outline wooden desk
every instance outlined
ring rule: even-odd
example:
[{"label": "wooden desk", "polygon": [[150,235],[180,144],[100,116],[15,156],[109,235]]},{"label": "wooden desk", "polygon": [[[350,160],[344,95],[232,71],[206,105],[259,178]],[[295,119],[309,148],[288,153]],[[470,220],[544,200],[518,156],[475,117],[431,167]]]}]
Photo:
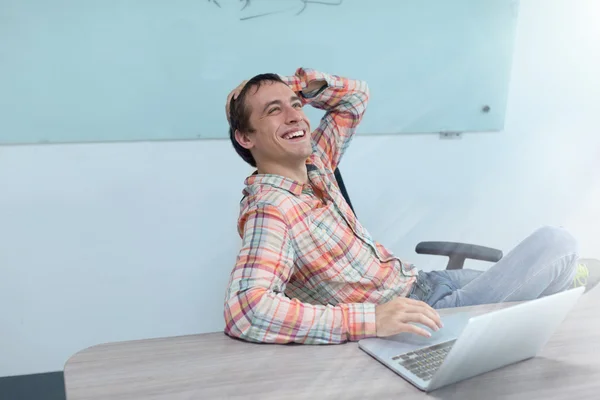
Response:
[{"label": "wooden desk", "polygon": [[[324,346],[251,344],[231,339],[220,332],[198,335],[105,344],[86,349],[74,355],[66,364],[64,373],[67,400],[92,399],[112,400],[135,399],[317,399],[369,399],[373,398],[420,399],[428,396],[359,349],[356,343]],[[494,371],[432,392],[428,397],[466,399],[581,399],[600,398],[600,290],[596,289],[582,297],[576,307],[543,350],[539,357]],[[509,304],[470,308],[476,312],[486,312]],[[443,310],[444,315],[458,310]]]}]

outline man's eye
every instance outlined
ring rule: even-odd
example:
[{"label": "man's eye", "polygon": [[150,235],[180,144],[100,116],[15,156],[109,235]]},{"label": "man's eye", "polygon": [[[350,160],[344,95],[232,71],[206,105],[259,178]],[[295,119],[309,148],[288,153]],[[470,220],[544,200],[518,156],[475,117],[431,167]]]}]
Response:
[{"label": "man's eye", "polygon": [[271,108],[268,113],[268,114],[272,114],[280,109],[278,108],[280,107],[273,107],[275,108]]},{"label": "man's eye", "polygon": [[295,103],[293,106],[293,107],[298,108],[302,108],[302,105],[299,103]]}]

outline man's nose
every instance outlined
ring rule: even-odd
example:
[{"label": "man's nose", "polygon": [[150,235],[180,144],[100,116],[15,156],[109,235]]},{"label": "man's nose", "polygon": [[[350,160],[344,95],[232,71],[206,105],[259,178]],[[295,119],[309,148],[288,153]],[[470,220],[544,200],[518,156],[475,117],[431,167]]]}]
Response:
[{"label": "man's nose", "polygon": [[286,117],[287,123],[296,123],[302,120],[302,115],[300,111],[292,107],[289,107],[287,111]]}]

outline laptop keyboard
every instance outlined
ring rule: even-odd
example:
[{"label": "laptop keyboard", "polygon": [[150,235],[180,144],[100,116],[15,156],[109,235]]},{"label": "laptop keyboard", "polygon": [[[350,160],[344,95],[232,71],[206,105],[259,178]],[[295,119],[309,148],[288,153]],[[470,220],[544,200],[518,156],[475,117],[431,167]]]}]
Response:
[{"label": "laptop keyboard", "polygon": [[430,380],[434,373],[439,367],[455,342],[454,340],[446,342],[400,355],[391,358],[420,378],[426,381]]}]

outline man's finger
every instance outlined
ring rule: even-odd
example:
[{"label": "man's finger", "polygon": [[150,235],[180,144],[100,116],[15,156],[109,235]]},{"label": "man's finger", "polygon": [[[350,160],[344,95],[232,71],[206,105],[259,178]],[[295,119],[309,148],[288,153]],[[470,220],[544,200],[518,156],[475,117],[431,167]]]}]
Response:
[{"label": "man's finger", "polygon": [[[439,315],[436,311],[428,307],[417,307],[416,310],[426,315],[435,322],[438,327],[441,328],[443,327],[443,324]],[[416,309],[411,309],[412,313]]]},{"label": "man's finger", "polygon": [[443,322],[442,324],[441,319],[438,312],[433,308],[426,303],[425,302],[407,298],[407,303],[414,307],[418,307],[429,315],[436,323],[440,328],[443,327]]},{"label": "man's finger", "polygon": [[418,323],[424,325],[428,327],[434,331],[438,331],[439,327],[435,321],[425,314],[421,313],[406,313],[402,319],[402,322],[409,322]]},{"label": "man's finger", "polygon": [[232,95],[233,93],[231,92],[228,96],[226,100],[225,109],[227,117],[229,118],[230,108],[231,101]]},{"label": "man's finger", "polygon": [[442,328],[443,324],[440,317],[438,313],[434,311],[432,311],[428,308],[421,306],[414,306],[410,305],[412,306],[406,308],[405,311],[406,313],[415,314],[421,314],[426,315],[429,319],[433,321],[438,328]]},{"label": "man's finger", "polygon": [[408,304],[419,305],[427,308],[434,312],[436,312],[435,309],[425,302],[423,301],[407,298],[406,299],[406,300]]},{"label": "man's finger", "polygon": [[408,332],[412,333],[429,338],[431,335],[430,333],[423,329],[408,323],[400,323],[400,328],[402,332]]},{"label": "man's finger", "polygon": [[229,93],[229,94],[226,101],[225,110],[228,121],[229,123],[230,121],[230,112],[231,112],[230,108],[232,100],[236,100],[239,95],[246,84],[248,82],[245,80]]},{"label": "man's finger", "polygon": [[234,91],[234,96],[233,98],[234,100],[237,99],[237,98],[245,86],[247,82],[247,80],[245,80],[239,85],[238,86]]},{"label": "man's finger", "polygon": [[225,106],[226,114],[228,120],[230,123],[231,103],[231,102],[235,93],[235,92],[232,91],[227,98],[227,101]]}]

